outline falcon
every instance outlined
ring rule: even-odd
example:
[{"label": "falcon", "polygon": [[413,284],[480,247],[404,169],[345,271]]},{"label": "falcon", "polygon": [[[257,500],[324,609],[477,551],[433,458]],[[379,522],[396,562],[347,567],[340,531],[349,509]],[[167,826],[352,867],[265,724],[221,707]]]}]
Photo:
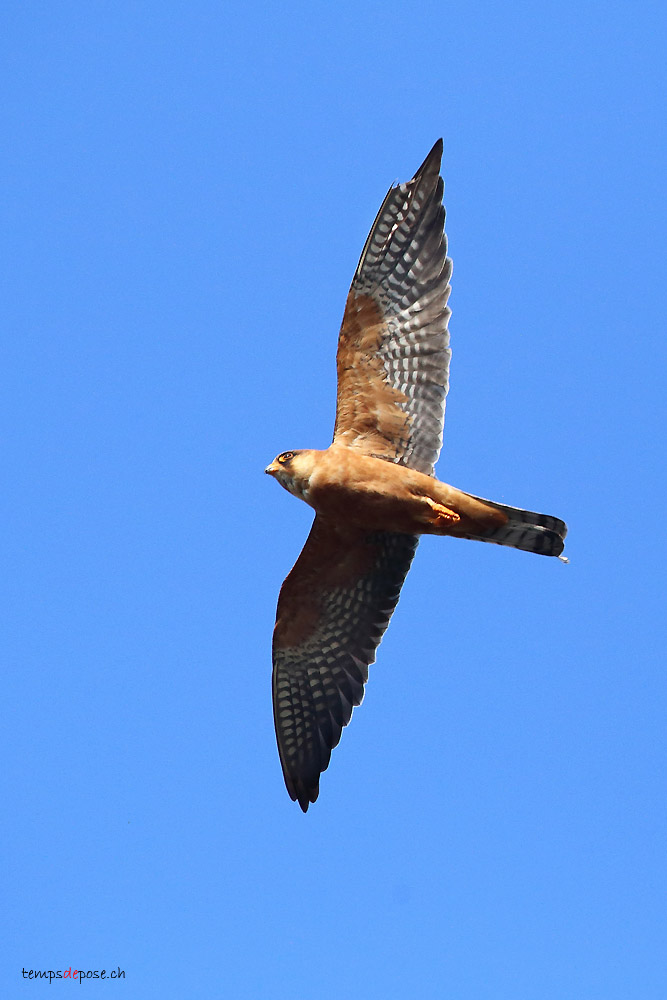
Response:
[{"label": "falcon", "polygon": [[433,470],[441,449],[450,356],[448,326],[451,264],[444,232],[443,179],[439,176],[443,145],[439,139],[412,180],[389,189],[369,234],[348,294],[337,350],[337,407],[333,443],[325,450],[302,449],[282,452],[266,469],[285,489],[314,508],[315,518],[303,550],[280,590],[273,640],[273,709],[278,748],[287,790],[304,812],[318,798],[320,777],[354,710],[363,699],[368,670],[397,602],[421,534],[443,535],[494,543],[548,556],[561,556],[567,528],[561,519],[478,498],[437,480]]}]

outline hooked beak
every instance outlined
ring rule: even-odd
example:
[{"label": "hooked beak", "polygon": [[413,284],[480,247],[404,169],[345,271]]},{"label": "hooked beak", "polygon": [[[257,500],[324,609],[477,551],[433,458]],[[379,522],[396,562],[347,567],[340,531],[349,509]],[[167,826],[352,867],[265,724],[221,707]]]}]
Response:
[{"label": "hooked beak", "polygon": [[273,462],[268,466],[264,469],[265,474],[274,475],[276,471],[277,471],[275,462]]}]

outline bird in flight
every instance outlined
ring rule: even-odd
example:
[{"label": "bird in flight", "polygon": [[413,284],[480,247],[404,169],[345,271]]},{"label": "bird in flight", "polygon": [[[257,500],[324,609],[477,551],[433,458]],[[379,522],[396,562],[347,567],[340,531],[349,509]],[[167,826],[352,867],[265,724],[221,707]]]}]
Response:
[{"label": "bird in flight", "polygon": [[326,450],[301,449],[283,452],[264,470],[315,510],[315,518],[304,548],[280,590],[273,641],[273,708],[278,747],[287,790],[304,812],[318,798],[320,774],[328,767],[331,752],[363,697],[368,670],[397,602],[421,534],[444,535],[495,543],[549,556],[561,556],[567,528],[561,519],[481,499],[438,481],[433,472],[441,448],[450,356],[448,327],[451,266],[444,232],[443,181],[439,175],[443,144],[439,139],[412,180],[389,189],[369,234],[348,295],[337,350],[337,406],[333,442]]}]

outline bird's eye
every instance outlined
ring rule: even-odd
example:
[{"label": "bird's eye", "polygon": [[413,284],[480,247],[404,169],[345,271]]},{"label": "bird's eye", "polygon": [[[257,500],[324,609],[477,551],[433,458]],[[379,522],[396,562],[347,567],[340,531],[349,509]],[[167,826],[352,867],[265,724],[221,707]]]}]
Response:
[{"label": "bird's eye", "polygon": [[294,456],[293,452],[287,451],[289,452],[282,453],[278,458],[279,463],[283,464],[290,461]]}]

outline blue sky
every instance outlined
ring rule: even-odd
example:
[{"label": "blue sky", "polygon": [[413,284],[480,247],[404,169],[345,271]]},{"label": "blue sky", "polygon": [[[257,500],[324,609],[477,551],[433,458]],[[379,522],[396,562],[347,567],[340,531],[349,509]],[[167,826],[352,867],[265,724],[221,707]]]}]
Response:
[{"label": "blue sky", "polygon": [[[664,997],[665,835],[664,527],[664,13],[658,3],[238,4],[159,3],[6,3],[0,40],[2,79],[3,365],[3,572],[0,578],[5,697],[1,845],[6,916],[0,951],[2,996],[53,995],[73,984],[24,982],[21,969],[125,969],[124,982],[85,982],[87,992],[141,998],[451,998],[455,1000],[657,1000]],[[285,793],[273,735],[270,698],[270,639],[279,587],[307,536],[311,514],[261,472],[279,450],[329,444],[335,404],[335,344],[347,290],[369,226],[390,183],[410,177],[438,136],[443,136],[447,229],[453,261],[452,376],[439,476],[470,492],[565,518],[570,565],[492,546],[424,538],[360,707],[323,777],[320,799],[305,817]]]}]

